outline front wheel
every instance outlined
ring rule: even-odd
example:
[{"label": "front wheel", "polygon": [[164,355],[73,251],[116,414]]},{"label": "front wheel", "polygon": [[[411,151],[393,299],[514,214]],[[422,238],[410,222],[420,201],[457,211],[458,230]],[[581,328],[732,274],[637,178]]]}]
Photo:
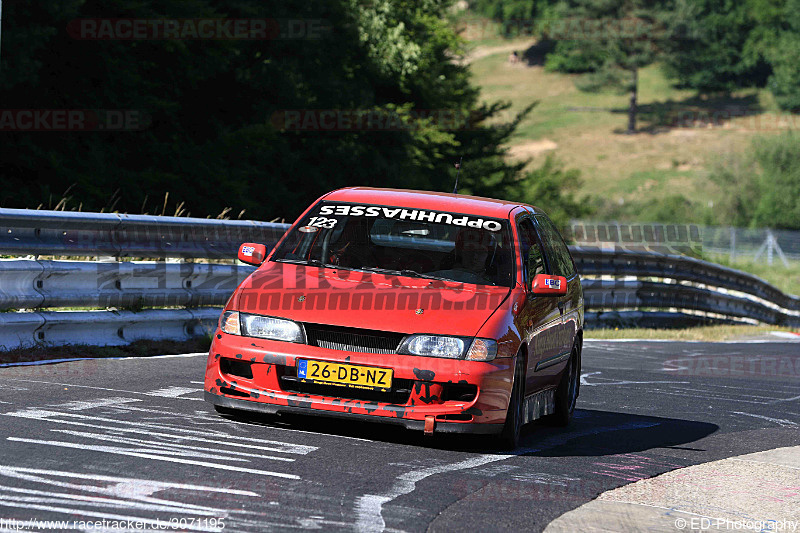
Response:
[{"label": "front wheel", "polygon": [[521,429],[523,424],[523,409],[524,385],[525,379],[523,365],[523,358],[521,354],[517,356],[510,400],[506,418],[500,437],[500,443],[503,448],[509,450],[516,449],[519,445]]},{"label": "front wheel", "polygon": [[578,382],[580,374],[580,369],[578,365],[578,355],[577,348],[573,348],[568,364],[563,374],[555,394],[555,409],[553,414],[549,417],[551,422],[555,425],[560,426],[567,426],[571,421],[576,403],[578,388]]}]

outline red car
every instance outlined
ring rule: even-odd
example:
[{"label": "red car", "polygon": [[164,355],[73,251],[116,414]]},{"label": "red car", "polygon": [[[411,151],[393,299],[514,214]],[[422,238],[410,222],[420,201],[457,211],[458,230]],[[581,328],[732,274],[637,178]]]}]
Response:
[{"label": "red car", "polygon": [[260,267],[235,290],[223,312],[210,350],[205,377],[205,397],[219,412],[308,413],[382,421],[426,432],[496,433],[509,448],[517,446],[522,424],[546,416],[558,424],[568,424],[578,395],[584,315],[581,283],[568,250],[552,221],[538,208],[513,202],[445,193],[355,187],[329,192],[308,208],[269,254],[262,244],[244,243],[238,259]]}]

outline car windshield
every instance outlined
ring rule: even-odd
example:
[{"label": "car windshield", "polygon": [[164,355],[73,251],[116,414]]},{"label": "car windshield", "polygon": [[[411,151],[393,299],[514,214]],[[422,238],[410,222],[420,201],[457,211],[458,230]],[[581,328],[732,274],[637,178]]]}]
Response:
[{"label": "car windshield", "polygon": [[513,254],[508,221],[458,213],[373,205],[327,202],[320,202],[294,227],[273,256],[272,261],[287,262],[445,280],[482,285],[512,286],[513,272]]}]

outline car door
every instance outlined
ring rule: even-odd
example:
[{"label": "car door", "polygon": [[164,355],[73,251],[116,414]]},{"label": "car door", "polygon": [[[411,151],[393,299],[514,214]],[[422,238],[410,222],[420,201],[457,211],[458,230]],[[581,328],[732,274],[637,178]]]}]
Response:
[{"label": "car door", "polygon": [[533,218],[526,212],[517,218],[517,226],[520,253],[523,267],[523,278],[527,295],[520,314],[520,324],[524,339],[528,345],[528,357],[526,373],[526,394],[530,394],[551,385],[551,379],[541,379],[545,374],[537,373],[537,367],[544,361],[559,354],[560,346],[557,340],[559,329],[562,325],[561,316],[558,306],[558,297],[534,297],[530,290],[533,277],[537,274],[547,273],[547,261],[544,250],[536,231]]},{"label": "car door", "polygon": [[[543,243],[549,266],[551,270],[548,274],[563,276],[567,279],[567,294],[556,298],[561,317],[562,324],[558,333],[558,340],[561,352],[568,355],[571,351],[578,328],[581,293],[580,284],[575,266],[565,242],[554,224],[546,215],[538,214],[534,217],[538,234]],[[560,363],[557,367],[559,371],[563,367]]]}]

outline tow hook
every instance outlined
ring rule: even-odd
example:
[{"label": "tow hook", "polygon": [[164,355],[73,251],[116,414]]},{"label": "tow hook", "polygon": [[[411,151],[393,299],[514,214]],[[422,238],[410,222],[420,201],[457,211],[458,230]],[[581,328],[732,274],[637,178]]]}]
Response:
[{"label": "tow hook", "polygon": [[433,435],[434,431],[435,423],[435,418],[432,414],[425,417],[424,434],[425,436]]}]

